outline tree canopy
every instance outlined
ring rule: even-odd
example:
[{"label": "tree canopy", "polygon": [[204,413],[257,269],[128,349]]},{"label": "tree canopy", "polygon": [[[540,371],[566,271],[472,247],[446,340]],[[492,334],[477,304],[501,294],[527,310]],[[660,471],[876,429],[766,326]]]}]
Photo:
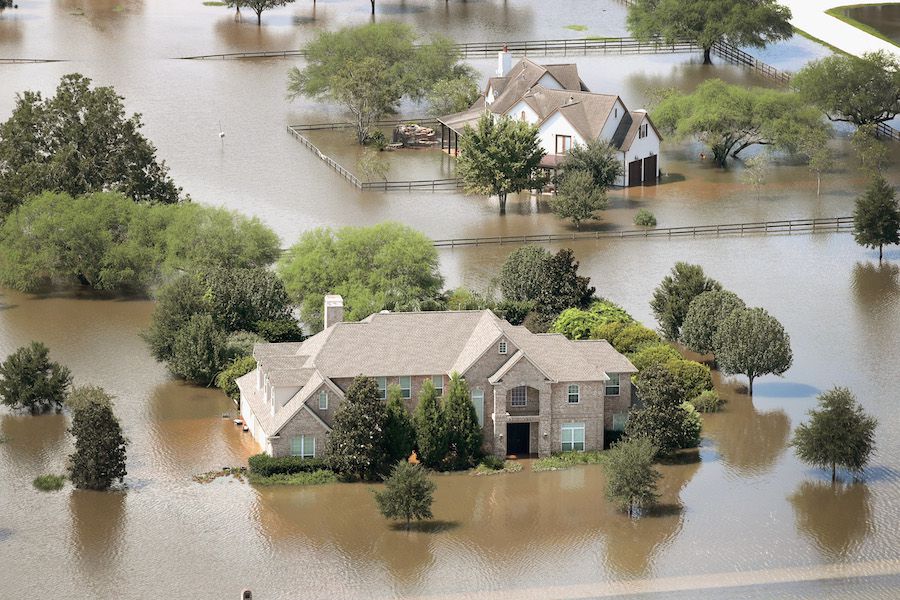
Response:
[{"label": "tree canopy", "polygon": [[302,96],[339,103],[352,114],[356,122],[357,142],[365,143],[375,122],[396,111],[402,98],[420,100],[434,90],[439,82],[455,81],[456,85],[444,82],[443,87],[459,85],[460,81],[474,80],[473,71],[461,63],[451,41],[441,36],[418,45],[414,29],[406,24],[389,21],[322,32],[304,46],[306,65],[302,70],[294,66],[289,73],[288,93],[292,99]]},{"label": "tree canopy", "polygon": [[563,219],[570,219],[578,229],[582,221],[595,218],[597,212],[605,209],[609,203],[604,190],[595,186],[593,178],[590,173],[584,170],[575,170],[564,175],[560,178],[556,192],[549,200],[550,207],[557,216]]},{"label": "tree canopy", "polygon": [[430,380],[425,380],[420,388],[418,402],[413,417],[416,434],[417,453],[420,461],[429,468],[441,468],[448,451],[448,446],[444,411],[439,403],[435,387]]},{"label": "tree canopy", "polygon": [[585,144],[578,144],[572,147],[566,155],[560,170],[560,178],[564,180],[566,176],[575,172],[585,172],[590,175],[594,186],[603,192],[615,183],[616,179],[623,174],[623,165],[617,156],[618,152],[609,141],[597,139],[599,140],[590,140]]},{"label": "tree canopy", "polygon": [[225,4],[229,7],[233,7],[238,10],[242,7],[247,7],[254,11],[257,17],[257,24],[261,26],[261,16],[264,11],[274,8],[286,5],[296,0],[227,0]]},{"label": "tree canopy", "polygon": [[371,377],[357,376],[346,390],[344,401],[340,405],[334,416],[333,427],[327,441],[326,460],[329,468],[346,477],[373,480],[383,477],[387,468],[384,443],[384,429],[387,417],[386,404],[379,399],[377,383]]},{"label": "tree canopy", "polygon": [[704,63],[711,64],[711,49],[715,43],[722,42],[741,47],[764,47],[769,43],[789,39],[794,34],[790,21],[791,10],[774,0],[635,0],[630,6],[626,23],[631,34],[638,39],[647,40],[660,36],[670,43],[686,40],[693,40],[704,49]]},{"label": "tree canopy", "polygon": [[414,450],[416,441],[416,435],[412,417],[403,403],[401,390],[398,384],[392,384],[388,387],[387,394],[386,417],[384,432],[384,443],[387,462],[391,464],[408,459]]},{"label": "tree canopy", "polygon": [[326,228],[314,229],[303,234],[298,242],[291,247],[278,263],[277,269],[291,298],[300,306],[302,320],[315,332],[324,326],[322,313],[325,294],[341,294],[344,300],[345,320],[358,320],[381,310],[403,311],[423,309],[438,298],[443,282],[439,269],[437,252],[428,238],[410,227],[396,223],[382,223],[369,227],[345,227],[336,231]]},{"label": "tree canopy", "polygon": [[375,492],[375,497],[379,510],[385,518],[403,521],[407,530],[412,520],[432,519],[431,506],[433,502],[433,495],[436,485],[428,477],[424,469],[419,465],[412,464],[405,461],[400,461],[394,465],[389,476],[385,480],[385,490]]},{"label": "tree canopy", "polygon": [[652,465],[658,450],[648,438],[637,438],[624,440],[614,444],[606,454],[604,465],[607,480],[605,493],[607,498],[630,516],[634,516],[637,509],[649,507],[658,501],[657,485],[661,475]]},{"label": "tree canopy", "polygon": [[496,119],[489,114],[484,114],[474,128],[467,125],[460,140],[457,171],[468,193],[496,195],[499,200],[501,213],[505,212],[507,194],[540,187],[541,182],[537,174],[538,167],[545,153],[540,144],[537,127],[525,121],[502,116]]},{"label": "tree canopy", "polygon": [[655,316],[665,337],[671,340],[679,340],[682,325],[692,301],[702,293],[710,291],[721,290],[721,284],[713,279],[706,277],[701,266],[693,265],[683,262],[677,262],[669,275],[665,276],[659,286],[655,289],[650,305]]},{"label": "tree canopy", "polygon": [[0,403],[15,409],[27,409],[34,413],[54,408],[59,410],[62,406],[73,379],[68,368],[50,360],[48,347],[39,342],[33,342],[28,346],[23,346],[7,357],[0,365]]},{"label": "tree canopy", "polygon": [[764,88],[749,88],[728,84],[718,78],[703,81],[692,93],[675,92],[666,96],[659,104],[653,114],[654,121],[662,130],[677,137],[695,137],[712,148],[714,160],[721,166],[725,167],[729,156],[737,157],[742,150],[754,145],[769,145],[781,150],[792,152],[797,151],[799,141],[810,131],[824,131],[825,127],[818,110],[802,101],[797,94]]},{"label": "tree canopy", "polygon": [[140,132],[142,125],[139,113],[126,117],[122,99],[111,86],[92,87],[90,78],[74,73],[63,76],[53,96],[44,98],[40,92],[27,91],[17,95],[16,104],[11,117],[0,126],[0,218],[4,218],[27,198],[46,191],[63,192],[73,196],[94,192],[117,191],[135,201],[174,203],[179,201],[181,192],[169,176],[165,163],[156,159],[156,148]]},{"label": "tree canopy", "polygon": [[785,332],[781,323],[761,308],[736,308],[720,323],[714,339],[717,365],[722,372],[729,375],[742,374],[749,378],[749,392],[752,397],[754,379],[760,375],[769,374],[781,375],[791,367],[793,359],[789,335]]},{"label": "tree canopy", "polygon": [[857,199],[854,214],[854,237],[857,243],[866,247],[879,248],[879,262],[883,257],[883,245],[888,244],[900,244],[900,208],[893,187],[882,177],[878,175],[872,179],[864,193]]},{"label": "tree canopy", "polygon": [[685,389],[684,384],[679,378],[664,366],[654,365],[643,370],[636,376],[635,383],[641,403],[641,407],[632,409],[626,422],[625,435],[627,439],[648,438],[657,451],[658,455],[663,456],[668,455],[681,448],[695,447],[699,445],[701,422],[697,413],[687,408],[684,398]]},{"label": "tree canopy", "polygon": [[850,122],[858,126],[889,121],[900,113],[900,59],[883,50],[871,53],[864,53],[862,57],[837,53],[809,63],[794,75],[791,83],[804,100],[820,108],[830,120]]},{"label": "tree canopy", "polygon": [[94,490],[106,490],[117,480],[121,482],[127,473],[126,468],[126,447],[128,442],[124,437],[118,420],[113,412],[113,398],[98,386],[83,386],[74,389],[66,403],[72,410],[72,423],[69,432],[75,439],[75,452],[69,456],[69,476],[75,487]]},{"label": "tree canopy", "polygon": [[443,404],[445,430],[448,450],[447,466],[453,469],[466,469],[476,465],[482,454],[482,430],[478,423],[474,406],[471,399],[469,388],[465,380],[455,371],[451,376],[446,399]]},{"label": "tree canopy", "polygon": [[690,349],[700,354],[709,354],[715,352],[715,335],[722,321],[736,309],[745,307],[745,303],[735,293],[725,290],[712,290],[699,294],[690,303],[681,328],[681,341]]}]

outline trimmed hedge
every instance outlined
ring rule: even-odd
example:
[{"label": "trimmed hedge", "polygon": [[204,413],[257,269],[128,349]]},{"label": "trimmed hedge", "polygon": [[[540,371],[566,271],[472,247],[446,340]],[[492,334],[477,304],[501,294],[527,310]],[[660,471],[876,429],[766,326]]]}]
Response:
[{"label": "trimmed hedge", "polygon": [[278,457],[272,457],[264,453],[261,453],[250,457],[248,462],[251,473],[257,475],[265,477],[280,474],[310,473],[316,471],[328,469],[327,468],[323,459],[315,458],[303,458],[294,456]]}]

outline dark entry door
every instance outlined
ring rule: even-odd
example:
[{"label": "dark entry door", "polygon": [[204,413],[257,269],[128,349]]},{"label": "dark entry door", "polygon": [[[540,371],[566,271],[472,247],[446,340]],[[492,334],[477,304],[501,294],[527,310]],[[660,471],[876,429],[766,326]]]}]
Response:
[{"label": "dark entry door", "polygon": [[642,160],[640,159],[628,163],[628,185],[633,186],[640,185],[642,181]]},{"label": "dark entry door", "polygon": [[644,178],[643,185],[657,185],[658,167],[657,155],[654,155],[647,158],[643,159],[643,168]]},{"label": "dark entry door", "polygon": [[528,455],[530,452],[530,423],[507,423],[507,455]]}]

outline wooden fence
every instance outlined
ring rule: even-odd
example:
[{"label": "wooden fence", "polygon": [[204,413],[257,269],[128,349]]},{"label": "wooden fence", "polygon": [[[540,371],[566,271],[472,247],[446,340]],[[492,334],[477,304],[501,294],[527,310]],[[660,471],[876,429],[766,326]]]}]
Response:
[{"label": "wooden fence", "polygon": [[291,126],[288,126],[288,131],[305,146],[308,148],[330,167],[357,188],[362,189],[362,181],[355,175],[329,156],[325,154],[305,136],[300,133],[300,131]]},{"label": "wooden fence", "polygon": [[757,234],[780,234],[787,235],[813,233],[831,233],[852,231],[853,217],[842,217],[811,219],[800,219],[760,222],[723,224],[625,230],[539,234],[433,240],[434,246],[446,248],[487,245],[543,243],[596,239],[632,239],[737,236]]},{"label": "wooden fence", "polygon": [[17,58],[0,58],[0,64],[30,64],[45,63],[66,62],[65,60],[59,59],[39,59]]}]

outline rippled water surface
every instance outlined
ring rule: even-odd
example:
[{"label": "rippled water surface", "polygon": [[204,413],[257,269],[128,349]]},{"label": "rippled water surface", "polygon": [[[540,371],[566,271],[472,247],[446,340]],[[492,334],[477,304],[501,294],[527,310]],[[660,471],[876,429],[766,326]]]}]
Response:
[{"label": "rippled water surface", "polygon": [[[632,523],[603,501],[603,472],[598,466],[555,472],[484,477],[438,475],[434,525],[411,534],[393,530],[379,517],[367,485],[255,489],[234,479],[194,484],[192,474],[242,462],[257,449],[226,417],[234,408],[219,392],[176,383],[151,359],[138,335],[150,320],[151,301],[103,299],[72,292],[39,297],[0,291],[0,356],[32,340],[43,340],[78,382],[102,385],[117,397],[116,408],[130,441],[127,492],[36,492],[30,482],[37,474],[62,471],[70,449],[67,415],[0,414],[0,550],[6,575],[0,596],[53,598],[234,597],[247,586],[261,598],[312,597],[472,596],[506,590],[520,597],[589,597],[621,592],[653,591],[659,598],[889,598],[898,581],[900,498],[897,383],[900,379],[900,251],[888,250],[884,265],[844,233],[812,236],[630,241],[580,241],[571,245],[601,294],[621,303],[639,319],[652,323],[647,301],[655,285],[676,260],[695,261],[752,305],[763,306],[783,321],[794,342],[795,366],[782,378],[761,378],[751,402],[737,380],[716,380],[728,409],[705,419],[704,441],[696,460],[662,466],[662,510]],[[319,29],[370,21],[367,1],[304,1],[264,14],[264,27],[235,22],[230,10],[189,2],[45,0],[0,13],[0,58],[58,58],[68,62],[0,66],[0,120],[11,112],[16,90],[52,90],[61,74],[78,70],[124,94],[129,110],[143,112],[147,133],[192,198],[261,216],[289,244],[310,227],[402,220],[437,238],[567,231],[539,199],[518,197],[502,219],[493,201],[454,194],[363,193],[353,190],[285,132],[286,124],[342,117],[338,109],[284,99],[285,72],[293,61],[181,61],[183,55],[297,47]],[[628,228],[638,207],[651,208],[662,226],[847,215],[863,182],[839,139],[840,167],[824,179],[821,199],[805,166],[781,163],[759,195],[739,183],[740,164],[724,172],[698,160],[699,145],[670,142],[665,149],[663,185],[614,192],[600,229]],[[397,19],[465,41],[623,35],[625,10],[616,2],[420,2],[379,2],[376,20]],[[819,392],[833,385],[848,385],[880,423],[878,453],[864,481],[831,486],[826,476],[799,463],[786,443]],[[574,59],[591,89],[618,92],[631,105],[644,102],[649,87],[672,86],[689,89],[710,75],[753,86],[769,83],[730,65],[703,66],[695,55],[578,57]],[[489,286],[511,245],[440,251],[448,285]],[[766,61],[791,71],[824,53],[820,47],[796,39],[766,51]],[[390,157],[409,180],[453,168],[438,153]],[[317,143],[352,162],[353,145],[341,134],[327,134]],[[487,75],[494,62],[480,59],[471,64]],[[421,114],[422,108],[407,104],[405,114]],[[584,24],[586,33],[564,28]]]}]

